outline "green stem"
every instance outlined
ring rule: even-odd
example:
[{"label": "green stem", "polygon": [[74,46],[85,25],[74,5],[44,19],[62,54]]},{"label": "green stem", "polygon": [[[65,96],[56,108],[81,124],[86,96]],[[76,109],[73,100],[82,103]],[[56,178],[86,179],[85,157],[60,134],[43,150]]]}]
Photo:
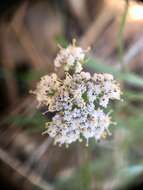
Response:
[{"label": "green stem", "polygon": [[125,6],[123,14],[121,19],[120,26],[118,34],[118,58],[120,63],[122,67],[122,70],[124,70],[124,62],[123,58],[124,50],[124,40],[123,35],[126,22],[127,15],[128,13],[128,9],[129,5],[128,0],[125,0]]}]

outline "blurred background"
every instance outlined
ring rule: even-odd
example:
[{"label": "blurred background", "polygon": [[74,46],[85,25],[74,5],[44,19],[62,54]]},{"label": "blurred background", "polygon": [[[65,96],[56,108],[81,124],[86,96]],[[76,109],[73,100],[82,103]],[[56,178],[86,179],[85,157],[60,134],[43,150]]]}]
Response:
[{"label": "blurred background", "polygon": [[[143,189],[143,2],[140,0],[136,1],[130,0],[49,0],[13,1],[8,0],[0,2],[0,189],[5,190],[95,190],[102,190]],[[117,104],[113,104],[113,120],[117,122],[116,126],[111,126],[112,136],[98,143],[91,140],[88,149],[84,143],[73,143],[69,148],[53,146],[51,139],[46,136],[41,135],[44,128],[45,119],[37,109],[35,98],[28,92],[32,89],[35,89],[36,84],[42,75],[49,73],[53,71],[53,61],[58,50],[57,43],[65,47],[70,43],[73,38],[77,39],[78,44],[85,48],[91,46],[91,50],[85,70],[92,72],[108,72],[114,75],[121,84],[123,93],[123,101]]]}]

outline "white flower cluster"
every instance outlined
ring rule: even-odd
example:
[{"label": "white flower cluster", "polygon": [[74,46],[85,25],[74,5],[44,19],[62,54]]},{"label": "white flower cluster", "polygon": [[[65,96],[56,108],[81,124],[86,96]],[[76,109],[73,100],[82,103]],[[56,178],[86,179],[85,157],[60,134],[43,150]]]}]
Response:
[{"label": "white flower cluster", "polygon": [[[108,74],[96,74],[96,73],[92,76],[87,72],[81,72],[80,73],[81,69],[78,70],[79,66],[76,65],[79,64],[82,69],[82,65],[81,61],[83,61],[85,56],[84,51],[79,47],[74,46],[70,45],[68,48],[61,50],[57,57],[55,61],[55,65],[60,67],[63,62],[66,71],[70,70],[71,68],[75,71],[72,75],[65,71],[65,77],[61,81],[56,74],[47,75],[41,78],[41,80],[38,84],[35,93],[40,106],[46,106],[47,108],[46,112],[54,114],[50,121],[46,123],[47,130],[43,133],[46,133],[55,140],[55,144],[57,143],[60,145],[64,144],[68,145],[76,140],[80,140],[85,136],[88,146],[88,139],[92,137],[98,140],[110,133],[109,131],[109,127],[112,122],[109,113],[106,109],[108,105],[110,100],[120,99],[120,93],[121,95],[119,84],[114,80],[112,75]],[[70,59],[74,60],[71,65]]]},{"label": "white flower cluster", "polygon": [[64,70],[67,71],[74,70],[75,73],[79,73],[83,69],[82,66],[83,62],[84,64],[85,56],[85,52],[89,50],[87,49],[88,50],[84,50],[80,47],[77,47],[75,44],[75,40],[73,40],[73,44],[68,46],[66,49],[60,47],[60,51],[56,58],[55,59],[54,64],[56,68],[58,68],[62,66],[64,66]]}]

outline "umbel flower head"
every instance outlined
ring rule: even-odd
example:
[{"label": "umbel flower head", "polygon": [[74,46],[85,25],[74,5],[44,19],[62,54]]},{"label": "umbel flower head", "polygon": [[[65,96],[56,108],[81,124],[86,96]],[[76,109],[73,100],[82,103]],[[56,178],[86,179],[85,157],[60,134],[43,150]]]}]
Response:
[{"label": "umbel flower head", "polygon": [[43,113],[50,115],[46,124],[46,129],[44,134],[47,134],[54,139],[54,143],[60,145],[64,144],[68,146],[70,144],[78,140],[81,141],[84,137],[86,140],[88,146],[88,139],[93,138],[97,141],[106,136],[107,134],[110,135],[109,127],[113,122],[111,121],[110,112],[107,111],[109,103],[113,100],[120,100],[121,93],[119,83],[116,82],[111,74],[103,73],[105,74],[99,74],[95,73],[92,75],[88,72],[82,72],[83,67],[82,66],[86,58],[86,54],[87,50],[84,50],[80,47],[76,46],[74,42],[66,48],[61,48],[57,56],[54,61],[55,68],[63,67],[64,71],[64,78],[62,79],[59,78],[55,72],[49,75],[43,76],[37,86],[36,90],[34,91],[35,95],[40,107],[45,107],[46,111]]}]

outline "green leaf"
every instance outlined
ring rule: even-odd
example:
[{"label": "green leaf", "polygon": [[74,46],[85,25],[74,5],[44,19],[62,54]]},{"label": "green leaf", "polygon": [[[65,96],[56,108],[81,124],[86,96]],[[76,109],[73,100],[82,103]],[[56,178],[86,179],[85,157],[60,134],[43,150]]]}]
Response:
[{"label": "green leaf", "polygon": [[120,75],[119,78],[124,81],[128,83],[136,86],[143,87],[143,78],[133,73],[124,73]]},{"label": "green leaf", "polygon": [[129,84],[134,85],[139,87],[143,87],[143,78],[133,73],[129,72],[122,72],[120,71],[116,68],[112,66],[103,64],[100,60],[96,59],[89,58],[86,63],[87,63],[87,67],[93,70],[94,71],[104,73],[108,73],[113,74],[116,78],[120,80],[128,83]]},{"label": "green leaf", "polygon": [[19,115],[8,117],[7,121],[5,122],[10,123],[12,123],[17,126],[20,127],[27,126],[31,125],[29,126],[35,126],[40,127],[38,126],[43,126],[46,121],[47,120],[38,113],[37,113],[32,117],[25,116],[23,115]]},{"label": "green leaf", "polygon": [[60,44],[63,48],[66,48],[68,45],[68,43],[64,36],[59,35],[58,37],[57,35],[55,41],[56,39],[56,43]]},{"label": "green leaf", "polygon": [[123,95],[125,98],[126,99],[133,101],[135,100],[142,101],[143,99],[143,93],[138,92],[140,93],[128,90],[126,90]]},{"label": "green leaf", "polygon": [[86,63],[87,67],[93,70],[94,71],[99,72],[103,73],[101,72],[109,73],[114,75],[117,74],[118,70],[117,72],[117,69],[111,66],[103,64],[100,60],[96,59],[88,58],[87,62]]},{"label": "green leaf", "polygon": [[47,74],[47,71],[45,70],[34,70],[30,71],[30,72],[25,75],[27,76],[21,76],[22,79],[28,82],[34,81],[35,80],[39,80],[40,76],[41,78],[42,76]]}]

